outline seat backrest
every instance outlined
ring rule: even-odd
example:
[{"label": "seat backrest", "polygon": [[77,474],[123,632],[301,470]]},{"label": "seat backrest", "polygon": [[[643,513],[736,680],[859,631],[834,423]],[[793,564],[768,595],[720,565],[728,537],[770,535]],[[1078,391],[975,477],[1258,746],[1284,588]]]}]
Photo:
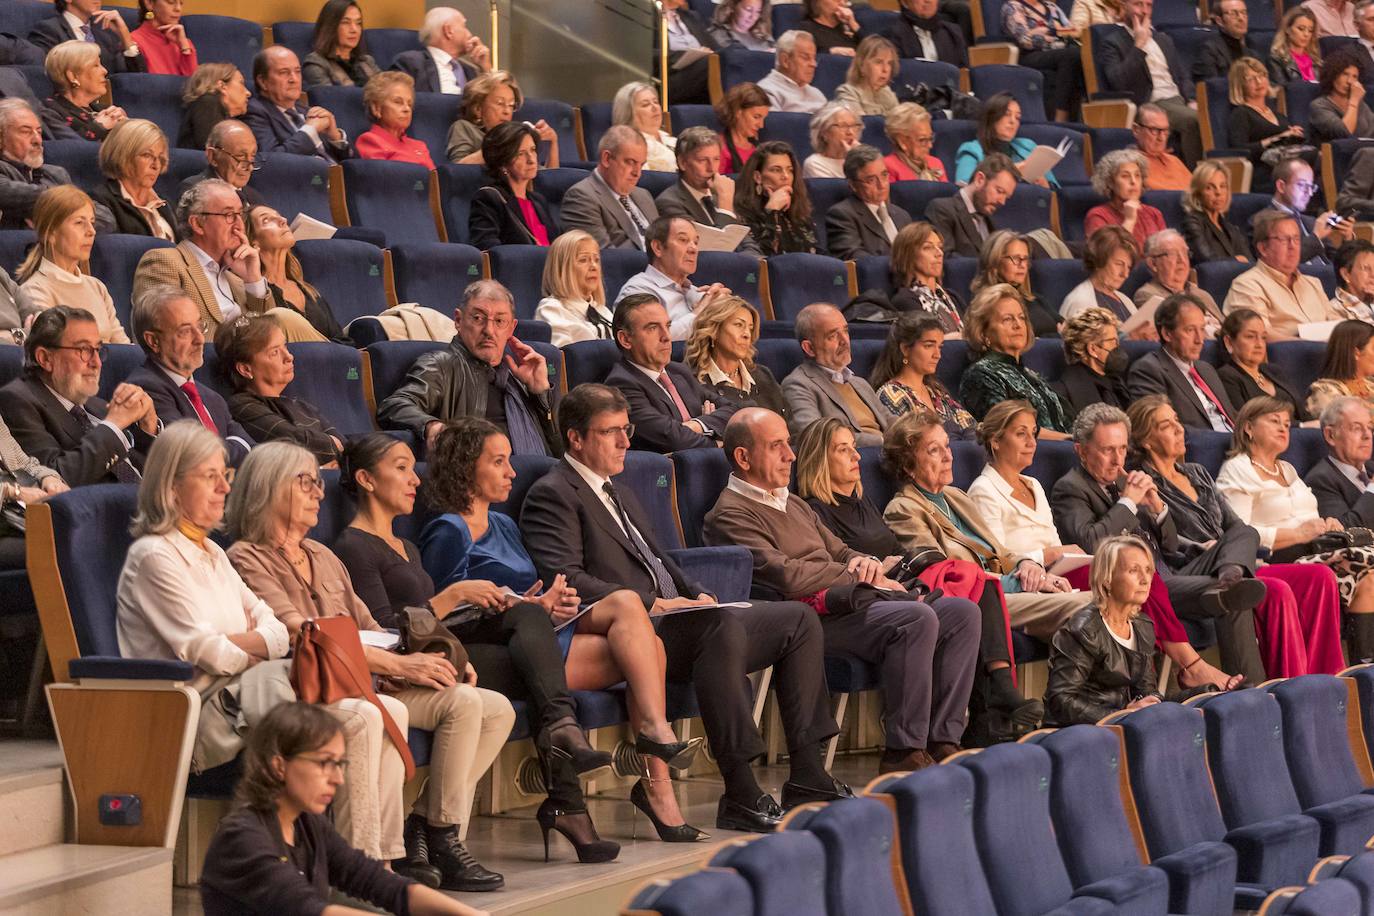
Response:
[{"label": "seat backrest", "polygon": [[1275,698],[1281,711],[1284,749],[1298,800],[1304,808],[1312,808],[1358,794],[1371,786],[1369,759],[1358,720],[1358,694],[1349,680],[1330,675],[1313,674],[1272,683],[1267,689]]},{"label": "seat backrest", "polygon": [[851,339],[851,360],[850,367],[853,372],[866,380],[870,375],[887,342],[883,339],[861,339]]},{"label": "seat backrest", "polygon": [[1012,196],[998,212],[992,221],[998,229],[1009,229],[1024,233],[1050,227],[1052,206],[1054,194],[1051,190],[1022,182],[1017,184]]},{"label": "seat backrest", "polygon": [[1057,193],[1060,228],[1065,241],[1082,241],[1086,240],[1085,219],[1090,210],[1107,201],[1090,187],[1080,186],[1060,187]]},{"label": "seat backrest", "polygon": [[319,473],[324,492],[321,501],[316,524],[308,531],[308,536],[326,545],[332,544],[348,525],[355,513],[355,507],[352,501],[342,490],[339,469],[321,469]]},{"label": "seat backrest", "polygon": [[924,83],[931,87],[942,86],[958,90],[960,78],[959,68],[946,62],[907,58],[899,60],[898,74],[893,79],[894,83],[915,86]]},{"label": "seat backrest", "polygon": [[299,342],[288,345],[295,362],[295,377],[283,394],[299,398],[315,406],[343,437],[365,434],[376,429],[365,399],[361,350],[330,342]]},{"label": "seat backrest", "polygon": [[1037,441],[1036,453],[1032,463],[1026,470],[1026,474],[1040,482],[1047,493],[1051,491],[1055,482],[1079,465],[1078,459],[1071,441],[1044,441]]},{"label": "seat backrest", "polygon": [[895,805],[903,869],[913,909],[920,913],[958,913],[962,916],[991,916],[999,912],[981,862],[974,832],[975,789],[973,773],[960,766],[937,766],[921,770],[882,786],[879,791],[891,798]]},{"label": "seat backrest", "polygon": [[134,274],[140,259],[147,250],[172,247],[172,243],[153,237],[113,233],[98,235],[92,248],[90,263],[90,273],[104,282],[111,296],[117,316],[127,333],[132,334],[131,315],[131,301]]},{"label": "seat backrest", "polygon": [[1092,154],[1094,163],[1108,153],[1117,150],[1129,149],[1135,145],[1134,132],[1128,128],[1110,127],[1094,127],[1089,129],[1089,133],[1092,143]]},{"label": "seat backrest", "polygon": [[960,339],[947,339],[942,346],[940,360],[936,370],[936,377],[950,393],[957,393],[962,374],[972,362],[966,342]]},{"label": "seat backrest", "polygon": [[1273,195],[1258,193],[1234,193],[1231,199],[1231,205],[1227,215],[1228,220],[1241,229],[1244,234],[1249,234],[1251,221],[1255,214],[1261,210],[1269,208]]},{"label": "seat backrest", "polygon": [[657,880],[637,892],[627,904],[627,911],[637,913],[655,913],[661,916],[699,916],[705,912],[715,916],[754,916],[753,896],[748,882],[736,872],[726,869],[705,868],[671,880]]},{"label": "seat backrest", "polygon": [[1204,81],[1205,98],[1208,117],[1204,130],[1211,130],[1212,148],[1227,148],[1231,146],[1229,138],[1229,117],[1233,106],[1230,101],[1227,77],[1214,77]]},{"label": "seat backrest", "polygon": [[514,297],[517,319],[533,319],[539,302],[542,297],[542,280],[548,249],[542,246],[530,245],[498,245],[487,250],[492,276],[508,288]]},{"label": "seat backrest", "polygon": [[22,373],[24,356],[23,347],[10,344],[0,344],[0,387],[19,377]]},{"label": "seat backrest", "polygon": [[805,184],[813,209],[813,221],[816,231],[817,251],[828,251],[828,236],[826,222],[826,216],[831,208],[851,195],[846,180],[837,178],[806,178]]},{"label": "seat backrest", "polygon": [[728,461],[720,449],[685,449],[672,453],[676,484],[676,507],[682,533],[687,547],[704,547],[702,536],[705,518],[728,483],[730,472]]},{"label": "seat backrest", "polygon": [[383,277],[383,257],[381,249],[362,241],[339,239],[299,241],[294,249],[301,263],[306,279],[320,290],[340,323],[345,326],[355,317],[380,314],[387,306]]},{"label": "seat backrest", "polygon": [[1036,258],[1031,261],[1030,282],[1037,295],[1055,309],[1072,290],[1088,278],[1088,273],[1081,260]]},{"label": "seat backrest", "polygon": [[787,253],[769,259],[769,290],[774,318],[793,322],[801,309],[813,302],[828,302],[840,306],[849,300],[848,271],[844,262],[827,256],[802,253]]},{"label": "seat backrest", "polygon": [[114,103],[125,109],[129,117],[147,119],[157,125],[166,136],[169,148],[175,146],[182,118],[181,94],[186,80],[181,76],[144,73],[114,73],[109,76]]},{"label": "seat backrest", "polygon": [[1088,185],[1091,179],[1087,169],[1085,154],[1085,134],[1079,131],[1070,129],[1051,122],[1045,123],[1023,123],[1020,130],[1020,136],[1033,140],[1037,144],[1055,147],[1064,139],[1069,140],[1069,147],[1064,156],[1063,160],[1054,167],[1053,174],[1061,185]]},{"label": "seat backrest", "polygon": [[1366,747],[1374,747],[1374,665],[1360,665],[1348,670],[1342,676],[1349,678],[1356,684],[1361,728],[1365,739]]},{"label": "seat backrest", "polygon": [[329,164],[319,157],[282,153],[272,153],[263,155],[263,167],[250,178],[250,186],[255,190],[288,221],[294,220],[300,212],[313,218],[332,225],[334,220],[330,202],[329,179]]},{"label": "seat backrest", "polygon": [[251,86],[253,57],[262,49],[263,30],[260,24],[250,20],[228,16],[204,14],[182,16],[181,22],[185,27],[188,37],[196,47],[198,61],[202,63],[213,62],[226,62],[234,64],[244,76]]},{"label": "seat backrest", "polygon": [[759,134],[759,141],[784,141],[790,145],[799,163],[812,153],[809,129],[811,116],[802,112],[775,111],[769,113]]},{"label": "seat backrest", "polygon": [[[528,121],[536,124],[542,119],[556,132],[559,149],[559,160],[569,162],[581,159],[576,137],[577,131],[578,112],[574,107],[563,101],[547,99],[537,99],[526,97],[522,105],[513,115],[513,120],[517,122]],[[545,158],[541,155],[541,162]]]},{"label": "seat backrest", "polygon": [[1212,430],[1190,429],[1185,431],[1186,453],[1186,460],[1200,464],[1214,477],[1218,474],[1221,466],[1224,462],[1232,440],[1231,434]]},{"label": "seat backrest", "polygon": [[95,188],[104,183],[105,177],[99,168],[98,159],[99,144],[79,139],[44,142],[44,157],[46,162],[64,168],[69,174],[74,185],[81,188]]},{"label": "seat backrest", "polygon": [[[669,107],[669,118],[674,134],[680,134],[689,127],[698,126],[705,126],[719,133],[722,128],[713,106],[702,104],[676,104]],[[594,147],[589,143],[588,151],[589,157]],[[587,126],[584,119],[584,133]]]},{"label": "seat backrest", "polygon": [[1162,190],[1160,191],[1145,191],[1141,198],[1144,203],[1159,209],[1164,218],[1165,226],[1181,226],[1184,216],[1182,204],[1183,192]]},{"label": "seat backrest", "polygon": [[1300,272],[1317,279],[1321,282],[1323,289],[1328,297],[1334,297],[1337,286],[1337,282],[1334,267],[1328,264],[1310,263],[1304,263],[1299,266]]},{"label": "seat backrest", "polygon": [[892,202],[906,210],[914,221],[924,221],[926,210],[933,200],[953,196],[958,190],[958,186],[950,182],[912,181],[897,181],[890,185]]},{"label": "seat backrest", "polygon": [[[727,48],[719,53],[722,90],[727,91],[734,86],[746,82],[756,83],[767,75],[773,68],[775,57],[774,53],[769,51],[753,51],[740,48]],[[781,10],[786,10],[786,6],[779,5],[772,8],[775,15]],[[774,35],[782,35],[780,31]]]},{"label": "seat backrest", "polygon": [[545,474],[557,463],[557,459],[547,455],[525,454],[512,454],[511,463],[516,475],[510,493],[503,503],[493,504],[492,508],[512,518],[518,520],[524,499],[533,483]]},{"label": "seat backrest", "polygon": [[898,488],[897,482],[881,465],[881,446],[865,446],[859,448],[861,480],[863,488],[863,498],[867,500],[881,513],[896,493]]},{"label": "seat backrest", "polygon": [[768,368],[779,383],[804,360],[804,356],[800,343],[793,339],[785,338],[759,339],[756,345],[756,362]]},{"label": "seat backrest", "polygon": [[832,913],[862,913],[868,916],[898,916],[911,910],[901,863],[901,849],[894,843],[895,817],[888,803],[874,798],[857,797],[837,800],[816,811],[805,823],[805,830],[819,838],[825,850],[826,898],[828,911]]},{"label": "seat backrest", "polygon": [[844,83],[851,58],[836,54],[818,54],[817,66],[811,84],[828,98],[832,98],[837,88]]},{"label": "seat backrest", "polygon": [[825,899],[826,852],[817,835],[805,830],[779,832],[734,842],[719,849],[708,862],[710,866],[733,869],[749,883],[754,897],[754,916],[827,916]]},{"label": "seat backrest", "polygon": [[606,294],[607,305],[612,307],[619,298],[619,291],[631,277],[644,271],[648,265],[648,257],[644,252],[633,249],[608,249],[601,250],[602,273],[603,283]]},{"label": "seat backrest", "polygon": [[381,229],[386,235],[389,245],[409,243],[431,243],[441,241],[430,206],[429,171],[422,166],[411,163],[378,160],[348,159],[342,163],[346,204],[352,225]]},{"label": "seat backrest", "polygon": [[461,302],[463,291],[467,285],[483,277],[482,253],[470,245],[437,242],[395,244],[390,248],[397,298],[399,302],[416,302],[450,316]]},{"label": "seat backrest", "polygon": [[[612,126],[612,103],[607,101],[583,103],[580,107],[584,141],[588,160],[596,159],[595,151],[603,134]],[[680,133],[682,128],[674,123],[674,130]]]},{"label": "seat backrest", "polygon": [[1302,888],[1290,887],[1276,890],[1268,897],[1260,911],[1265,916],[1354,916],[1363,912],[1361,889],[1354,883],[1343,878],[1323,878],[1317,883]]},{"label": "seat backrest", "polygon": [[630,491],[651,522],[651,527],[660,547],[666,550],[677,549],[684,546],[678,520],[674,508],[674,463],[668,456],[650,452],[632,450],[627,452],[625,467],[615,479],[616,487]]},{"label": "seat backrest", "polygon": [[1210,295],[1217,303],[1222,303],[1230,289],[1232,282],[1241,274],[1251,268],[1250,264],[1233,260],[1203,262],[1196,265],[1197,279],[1198,285]]},{"label": "seat backrest", "polygon": [[890,260],[889,256],[867,255],[861,255],[854,258],[857,288],[861,294],[870,290],[877,290],[886,294],[891,289],[893,284],[890,272]]},{"label": "seat backrest", "polygon": [[714,252],[702,251],[698,256],[698,270],[693,276],[694,283],[705,285],[718,282],[722,283],[736,295],[744,299],[757,309],[762,309],[762,303],[760,285],[763,271],[767,264],[757,256],[735,252]]},{"label": "seat backrest", "polygon": [[36,242],[36,235],[32,229],[7,229],[0,231],[0,267],[13,277],[16,273],[19,265],[24,259],[28,251]]},{"label": "seat backrest", "polygon": [[437,165],[446,161],[448,131],[459,115],[461,96],[434,92],[423,92],[416,95],[409,135],[425,144],[430,154],[432,162]]},{"label": "seat backrest", "polygon": [[582,168],[560,168],[553,169],[540,169],[535,180],[535,189],[547,199],[554,219],[561,223],[561,202],[567,190],[580,181],[588,177],[590,173]]},{"label": "seat backrest", "polygon": [[314,22],[294,21],[280,21],[272,24],[272,43],[287,46],[302,60],[310,53],[314,27]]},{"label": "seat backrest", "polygon": [[1201,704],[1206,728],[1208,760],[1220,808],[1227,826],[1233,829],[1302,811],[1284,755],[1284,737],[1279,706],[1273,695],[1254,688],[1207,696]]},{"label": "seat backrest", "polygon": [[1047,120],[1044,102],[1044,80],[1040,71],[1024,66],[1005,64],[989,64],[970,68],[971,91],[974,96],[985,99],[1002,92],[1010,93],[1020,105],[1024,121],[1031,123],[1040,123]]},{"label": "seat backrest", "polygon": [[307,93],[310,106],[322,106],[335,116],[338,127],[346,132],[349,137],[355,139],[370,129],[372,125],[362,101],[362,87],[352,86],[321,85],[309,89]]},{"label": "seat backrest", "polygon": [[482,166],[445,163],[437,167],[443,216],[448,240],[465,243],[469,241],[470,203],[477,190],[488,183],[489,179]]},{"label": "seat backrest", "polygon": [[102,362],[100,383],[97,396],[106,400],[110,398],[115,388],[146,362],[143,348],[135,344],[109,344]]},{"label": "seat backrest", "polygon": [[591,382],[601,383],[620,357],[615,341],[603,339],[574,342],[563,348],[569,390],[580,384]]},{"label": "seat backrest", "polygon": [[375,59],[379,67],[386,69],[390,68],[397,55],[406,51],[423,49],[416,30],[401,28],[368,28],[363,31],[368,51]]},{"label": "seat backrest", "polygon": [[978,258],[970,257],[951,256],[946,258],[944,262],[945,271],[943,285],[964,303],[969,303],[972,297],[971,284],[978,272]]},{"label": "seat backrest", "polygon": [[958,147],[966,142],[976,139],[977,124],[970,120],[939,119],[932,122],[934,137],[932,154],[939,158],[945,167],[946,175],[952,178],[956,173],[956,156]]},{"label": "seat backrest", "polygon": [[649,192],[650,196],[656,199],[663,192],[677,183],[678,179],[676,172],[662,171],[645,169],[641,173],[636,186]]},{"label": "seat backrest", "polygon": [[54,14],[53,4],[44,0],[9,0],[0,7],[0,30],[22,38],[26,37],[34,25]]},{"label": "seat backrest", "polygon": [[432,341],[397,340],[393,341],[381,341],[370,345],[366,348],[369,356],[375,402],[379,404],[402,384],[413,363],[421,354],[445,348],[446,344]]}]

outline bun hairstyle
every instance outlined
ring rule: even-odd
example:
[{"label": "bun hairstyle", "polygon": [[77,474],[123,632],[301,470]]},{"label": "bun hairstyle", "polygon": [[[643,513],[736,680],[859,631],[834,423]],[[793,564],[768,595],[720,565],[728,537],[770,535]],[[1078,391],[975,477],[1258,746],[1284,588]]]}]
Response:
[{"label": "bun hairstyle", "polygon": [[356,480],[356,472],[361,471],[371,472],[376,469],[389,451],[403,441],[386,432],[372,432],[358,438],[352,439],[346,444],[340,459],[340,484],[342,491],[355,501],[360,497],[360,489]]}]

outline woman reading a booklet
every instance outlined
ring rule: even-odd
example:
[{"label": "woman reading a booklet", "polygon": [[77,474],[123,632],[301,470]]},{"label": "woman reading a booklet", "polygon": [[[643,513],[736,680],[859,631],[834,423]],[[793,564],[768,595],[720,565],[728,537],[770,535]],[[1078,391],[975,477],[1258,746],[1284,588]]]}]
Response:
[{"label": "woman reading a booklet", "polygon": [[[1035,558],[1051,572],[1063,575],[1075,589],[1088,590],[1090,556],[1076,544],[1063,545],[1055,527],[1046,494],[1040,482],[1024,473],[1034,461],[1037,445],[1035,411],[1027,401],[1009,400],[995,405],[979,425],[979,438],[989,458],[980,476],[969,486],[968,494],[991,533],[1011,551]],[[1240,683],[1239,676],[1229,676],[1207,663],[1189,643],[1187,635],[1171,603],[1163,580],[1155,573],[1142,611],[1154,624],[1155,640],[1161,651],[1178,665],[1180,683],[1187,687],[1211,684],[1223,690]]]}]

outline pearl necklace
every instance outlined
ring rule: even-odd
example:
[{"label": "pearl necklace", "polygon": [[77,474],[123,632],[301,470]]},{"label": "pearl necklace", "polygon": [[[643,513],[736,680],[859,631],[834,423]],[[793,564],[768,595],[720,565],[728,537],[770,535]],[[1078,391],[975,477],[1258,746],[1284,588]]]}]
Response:
[{"label": "pearl necklace", "polygon": [[1255,458],[1250,457],[1250,461],[1255,468],[1265,473],[1275,477],[1281,477],[1282,473],[1277,461],[1272,469],[1260,464]]}]

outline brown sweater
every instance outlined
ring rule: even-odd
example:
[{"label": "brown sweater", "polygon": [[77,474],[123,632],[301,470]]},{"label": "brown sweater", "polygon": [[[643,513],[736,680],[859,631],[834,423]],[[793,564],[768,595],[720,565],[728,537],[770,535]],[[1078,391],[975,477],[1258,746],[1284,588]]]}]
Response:
[{"label": "brown sweater", "polygon": [[726,488],[705,518],[704,533],[706,544],[716,546],[738,545],[749,549],[752,555],[755,583],[778,593],[790,600],[809,596],[833,586],[853,583],[857,579],[846,567],[849,560],[862,554],[849,548],[826,527],[811,507],[795,494],[789,494],[786,514]]}]

